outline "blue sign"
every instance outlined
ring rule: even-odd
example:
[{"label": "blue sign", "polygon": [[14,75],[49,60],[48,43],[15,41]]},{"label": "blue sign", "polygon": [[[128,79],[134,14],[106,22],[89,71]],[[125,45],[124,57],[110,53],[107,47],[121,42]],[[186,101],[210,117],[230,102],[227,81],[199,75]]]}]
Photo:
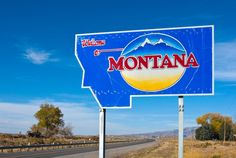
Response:
[{"label": "blue sign", "polygon": [[214,26],[197,26],[195,27],[186,27],[161,29],[126,31],[98,33],[76,34],[75,50],[75,54],[83,70],[82,87],[89,88],[101,108],[130,108],[132,104],[132,97],[149,96],[179,96],[214,95],[213,57],[214,49]]}]

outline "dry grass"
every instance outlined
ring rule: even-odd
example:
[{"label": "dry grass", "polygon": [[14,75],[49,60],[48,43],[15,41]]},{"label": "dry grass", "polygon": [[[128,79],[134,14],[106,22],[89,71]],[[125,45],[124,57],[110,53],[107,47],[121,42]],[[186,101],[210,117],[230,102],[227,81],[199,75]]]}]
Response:
[{"label": "dry grass", "polygon": [[[0,147],[13,146],[23,146],[32,145],[51,144],[58,144],[56,145],[63,144],[72,144],[88,142],[98,142],[98,136],[75,136],[68,138],[61,137],[41,138],[28,137],[28,136],[20,134],[0,134]],[[22,148],[12,149],[1,149],[0,152],[10,152],[29,151],[44,150],[58,148],[74,148],[80,146],[94,146],[94,144],[89,145],[89,144],[85,145],[72,145],[64,146],[40,147],[28,148],[20,149]],[[111,136],[110,136],[106,136],[106,142],[110,142],[114,143],[122,141],[127,141],[125,142],[139,140],[138,138],[134,137]],[[95,146],[97,145],[96,143]]]},{"label": "dry grass", "polygon": [[[98,136],[75,136],[67,138],[61,137],[40,138],[31,137],[21,134],[0,134],[0,147],[3,146],[19,146],[43,144],[68,144],[86,142],[96,142],[99,140]],[[113,136],[107,136],[106,138],[106,142],[128,141],[134,141],[139,139],[136,137],[131,137]]]},{"label": "dry grass", "polygon": [[[187,158],[236,158],[236,142],[227,142],[224,144],[220,141],[199,141],[188,139],[187,138],[184,142],[184,157]],[[165,138],[166,139],[161,139],[157,141],[157,142],[154,147],[144,149],[134,152],[129,153],[124,155],[120,155],[120,156],[115,158],[177,158],[178,156],[178,143],[177,138],[173,138],[169,139]]]},{"label": "dry grass", "polygon": [[85,137],[76,136],[68,138],[60,137],[43,138],[27,137],[26,135],[8,134],[0,134],[0,146],[16,146],[29,145],[46,144],[69,144],[74,143],[87,142],[98,141],[98,137],[96,136],[89,136]]},{"label": "dry grass", "polygon": [[221,141],[198,141],[186,140],[185,143],[186,144],[185,148],[185,152],[184,154],[186,158],[236,158],[236,142],[228,142],[224,143]]}]

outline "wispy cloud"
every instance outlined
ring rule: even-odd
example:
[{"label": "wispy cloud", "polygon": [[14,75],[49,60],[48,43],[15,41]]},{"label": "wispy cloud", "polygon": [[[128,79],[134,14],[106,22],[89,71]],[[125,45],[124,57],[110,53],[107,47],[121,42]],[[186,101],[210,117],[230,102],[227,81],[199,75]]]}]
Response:
[{"label": "wispy cloud", "polygon": [[24,54],[25,59],[26,59],[32,63],[35,64],[39,64],[37,65],[43,64],[49,62],[56,62],[60,60],[58,58],[54,58],[52,57],[52,53],[49,52],[44,50],[38,50],[31,48],[30,49],[26,49],[25,53]]},{"label": "wispy cloud", "polygon": [[215,55],[215,76],[217,80],[230,81],[236,81],[236,44],[236,40],[229,42],[216,43],[215,50],[216,54]]}]

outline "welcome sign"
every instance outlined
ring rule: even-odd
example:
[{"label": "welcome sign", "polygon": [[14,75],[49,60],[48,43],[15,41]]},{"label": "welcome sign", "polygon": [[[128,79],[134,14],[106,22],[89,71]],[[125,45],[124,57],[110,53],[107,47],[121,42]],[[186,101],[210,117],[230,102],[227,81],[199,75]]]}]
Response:
[{"label": "welcome sign", "polygon": [[103,108],[130,108],[132,104],[132,97],[149,96],[159,96],[214,95],[213,60],[214,30],[213,26],[196,26],[194,27],[187,27],[163,29],[142,30],[99,33],[77,34],[75,45],[75,54],[83,70],[82,87],[89,88],[99,105]]}]

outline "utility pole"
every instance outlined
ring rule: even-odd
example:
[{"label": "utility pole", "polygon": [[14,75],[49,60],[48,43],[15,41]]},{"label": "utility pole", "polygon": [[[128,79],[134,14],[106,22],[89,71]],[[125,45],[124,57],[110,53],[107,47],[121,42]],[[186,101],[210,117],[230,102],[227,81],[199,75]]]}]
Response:
[{"label": "utility pole", "polygon": [[224,137],[223,144],[225,144],[226,134],[226,121],[224,116]]}]

